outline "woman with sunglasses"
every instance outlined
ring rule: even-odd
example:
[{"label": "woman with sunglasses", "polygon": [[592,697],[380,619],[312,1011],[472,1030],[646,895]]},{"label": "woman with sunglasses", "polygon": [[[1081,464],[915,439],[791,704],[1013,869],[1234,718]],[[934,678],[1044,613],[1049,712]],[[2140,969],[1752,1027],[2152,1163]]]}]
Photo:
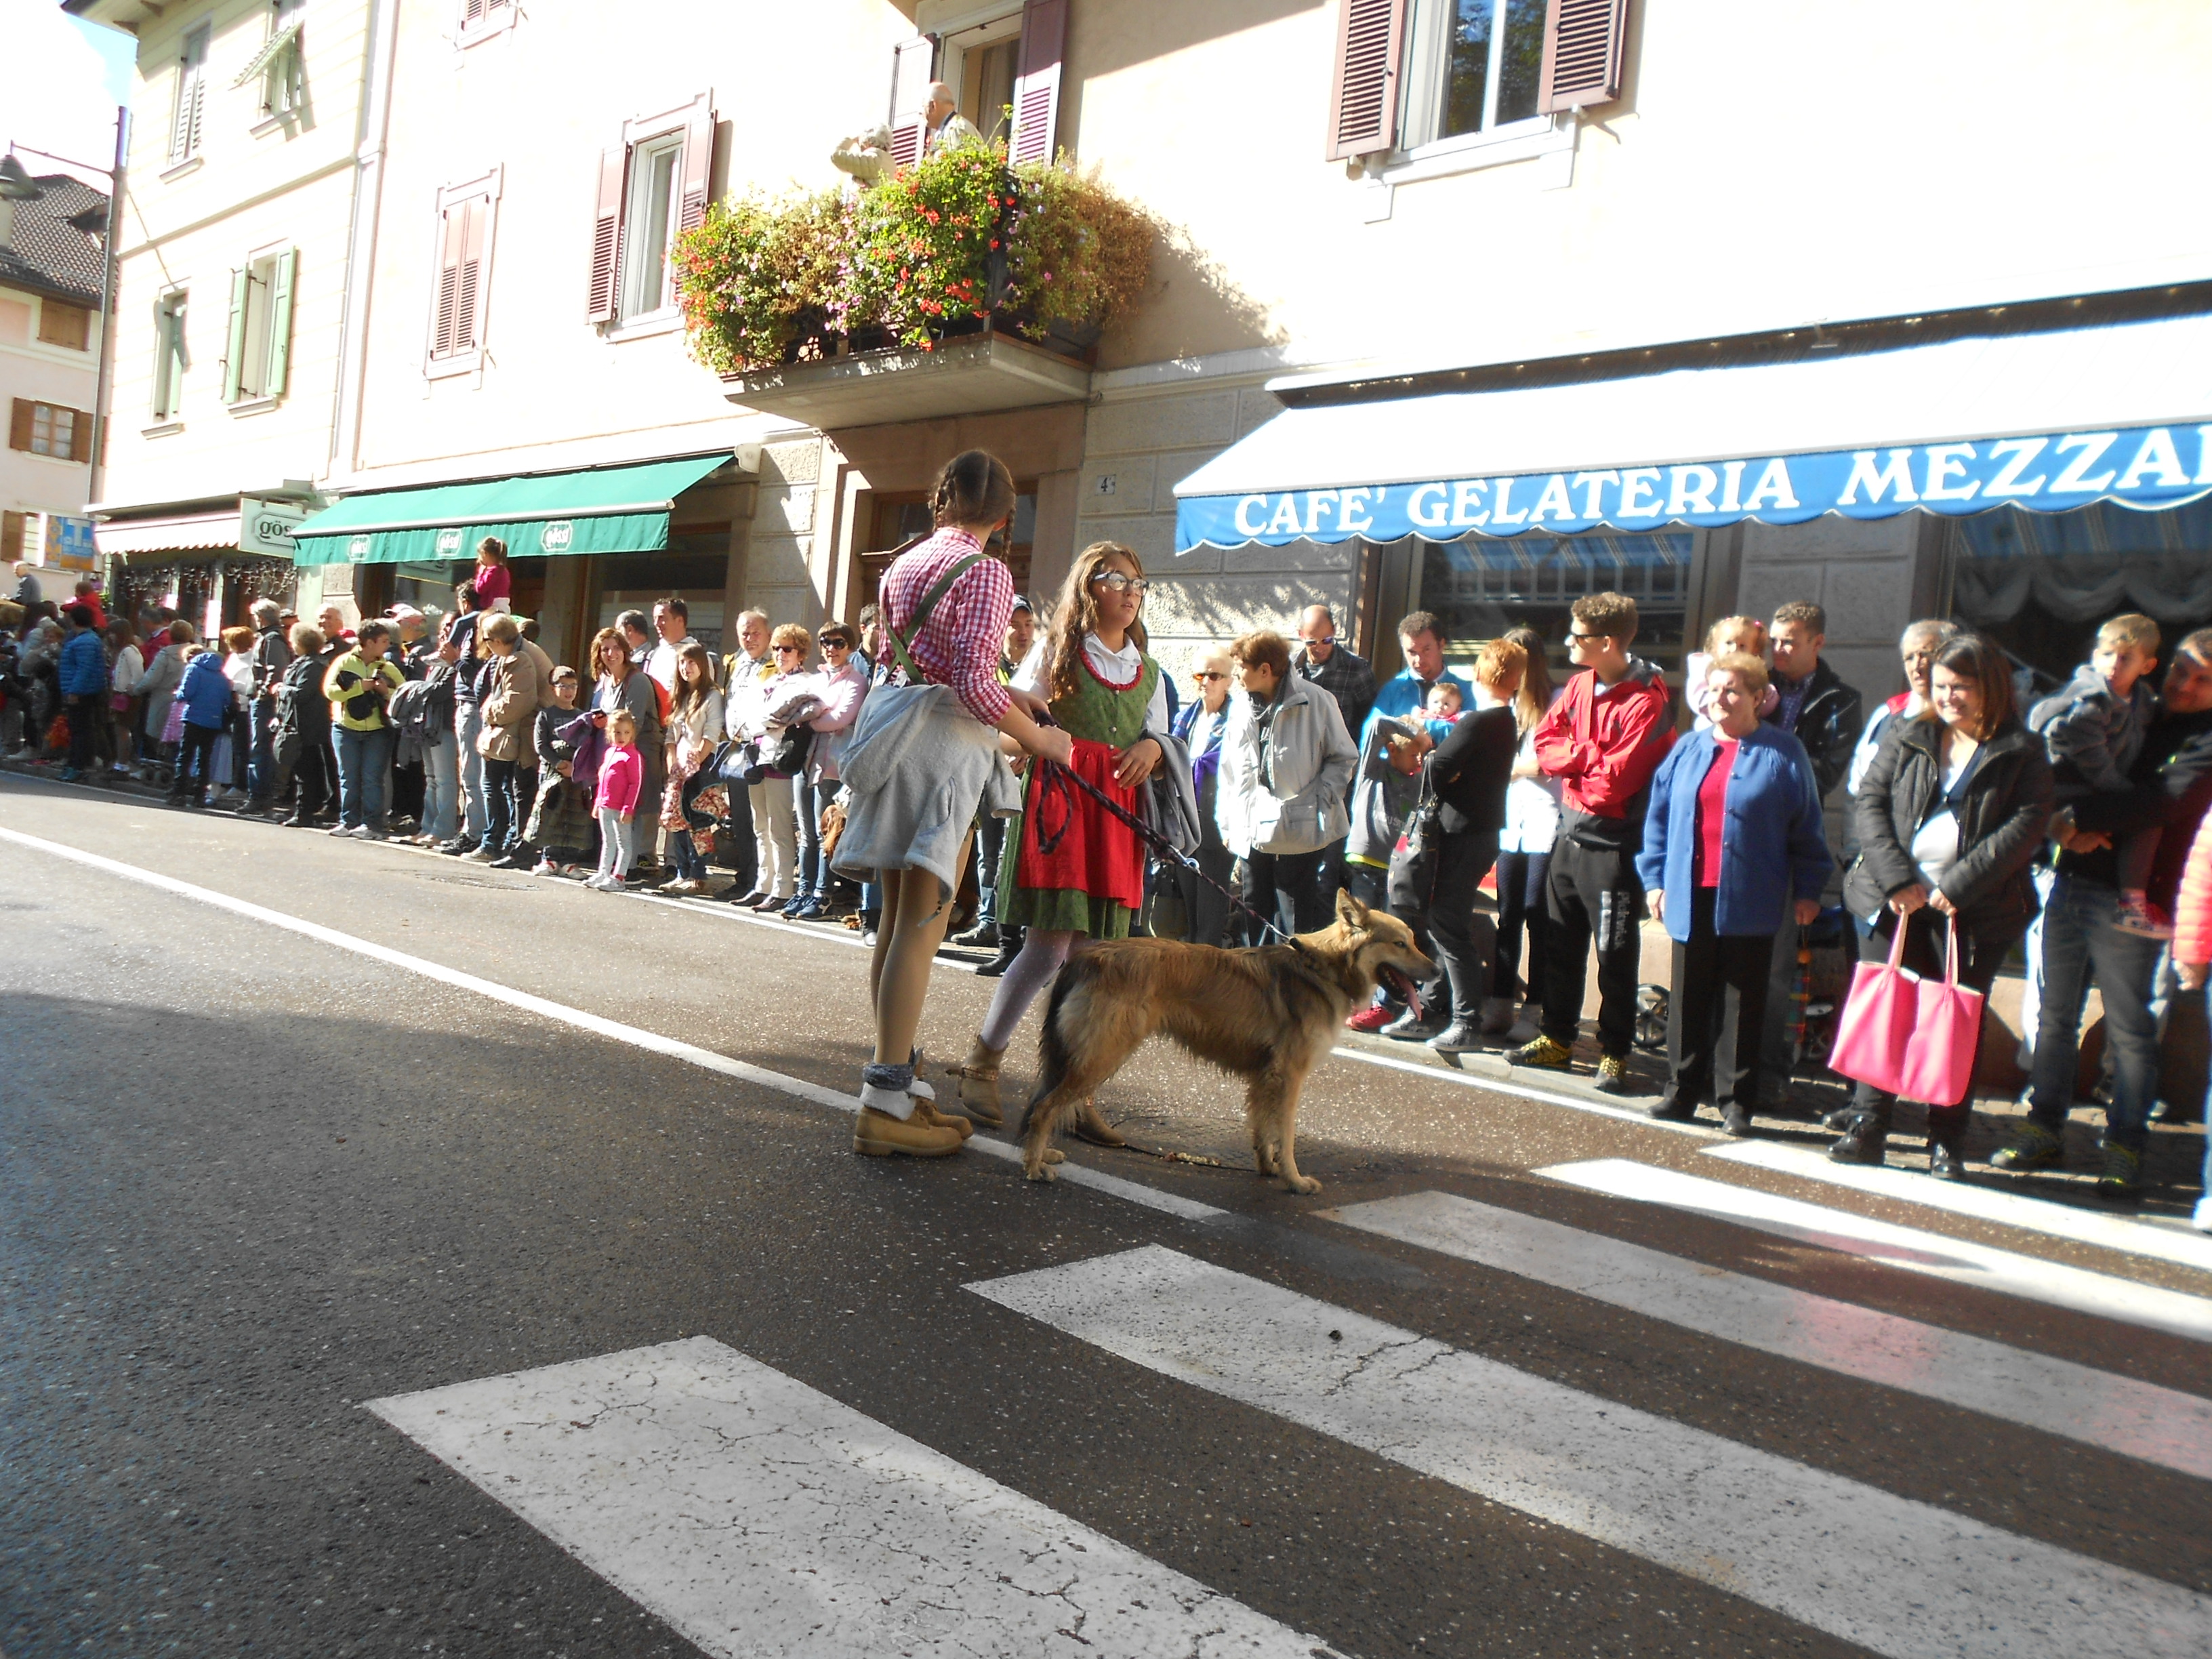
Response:
[{"label": "woman with sunglasses", "polygon": [[[752,817],[763,854],[757,867],[753,890],[736,902],[744,907],[774,914],[794,906],[802,890],[797,887],[797,790],[803,785],[787,774],[771,772],[748,787]],[[742,740],[764,739],[780,732],[790,721],[794,701],[806,691],[811,678],[805,672],[812,636],[799,623],[777,626],[771,637],[770,657],[774,671],[750,690],[749,704],[741,719],[734,714],[729,718],[732,735]]]},{"label": "woman with sunglasses", "polygon": [[[1024,928],[1023,948],[1000,981],[989,1011],[961,1069],[961,1106],[977,1121],[995,1127],[1003,1121],[998,1085],[1001,1059],[1024,1014],[1054,976],[1078,939],[1125,939],[1143,896],[1145,848],[1133,831],[1051,768],[1030,768],[1018,831],[1012,834],[1000,877],[1001,925]],[[1164,675],[1147,653],[1140,613],[1147,585],[1135,553],[1116,542],[1099,542],[1079,553],[1063,586],[1046,641],[1017,672],[1012,685],[1047,699],[1054,720],[1074,738],[1072,770],[1133,815],[1137,793],[1164,752],[1153,734],[1170,730]],[[1121,1143],[1087,1103],[1079,1133],[1103,1145]]]},{"label": "woman with sunglasses", "polygon": [[854,659],[858,630],[842,622],[826,623],[816,637],[823,654],[823,665],[811,678],[810,688],[822,711],[806,722],[814,732],[805,771],[793,780],[797,842],[797,896],[782,914],[793,920],[817,918],[830,913],[833,877],[822,850],[822,815],[842,790],[837,762],[869,689],[869,678]]},{"label": "woman with sunglasses", "polygon": [[1229,725],[1232,664],[1226,648],[1208,646],[1197,653],[1191,672],[1200,696],[1179,710],[1171,730],[1188,750],[1203,837],[1194,855],[1205,880],[1188,870],[1165,866],[1163,877],[1174,879],[1184,900],[1190,942],[1218,946],[1226,945],[1230,912],[1225,890],[1234,870],[1235,856],[1222,840],[1215,816],[1222,743]]}]

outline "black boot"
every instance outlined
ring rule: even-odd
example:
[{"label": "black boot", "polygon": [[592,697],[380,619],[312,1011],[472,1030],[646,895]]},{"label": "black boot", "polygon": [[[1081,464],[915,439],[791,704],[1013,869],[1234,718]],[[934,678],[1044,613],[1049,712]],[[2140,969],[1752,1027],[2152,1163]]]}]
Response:
[{"label": "black boot", "polygon": [[1000,927],[997,954],[988,962],[977,966],[975,971],[978,976],[995,978],[1004,975],[1022,948],[1024,932],[1020,928]]},{"label": "black boot", "polygon": [[1955,1140],[1942,1140],[1931,1138],[1928,1143],[1929,1174],[1940,1180],[1956,1182],[1965,1181],[1966,1175],[1964,1158]]},{"label": "black boot", "polygon": [[1863,1110],[1854,1114],[1843,1136],[1830,1147],[1829,1158],[1835,1162],[1881,1166],[1886,1160],[1888,1123],[1885,1115]]}]

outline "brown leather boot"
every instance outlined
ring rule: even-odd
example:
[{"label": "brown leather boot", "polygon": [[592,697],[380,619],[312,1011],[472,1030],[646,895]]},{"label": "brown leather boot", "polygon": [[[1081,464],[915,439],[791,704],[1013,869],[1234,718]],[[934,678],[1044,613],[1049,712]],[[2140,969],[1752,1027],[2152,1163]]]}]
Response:
[{"label": "brown leather boot", "polygon": [[1127,1144],[1125,1139],[1103,1119],[1092,1098],[1085,1097],[1070,1127],[1072,1133],[1085,1141],[1105,1147],[1121,1147]]},{"label": "brown leather boot", "polygon": [[963,1142],[972,1135],[975,1126],[968,1120],[957,1115],[939,1111],[932,1100],[917,1097],[912,1121],[927,1123],[932,1127],[946,1127],[955,1130]]},{"label": "brown leather boot", "polygon": [[914,1116],[903,1121],[864,1106],[856,1122],[853,1147],[857,1154],[877,1157],[903,1155],[920,1158],[944,1157],[960,1152],[964,1140],[960,1132],[948,1126],[925,1122],[919,1109]]},{"label": "brown leather boot", "polygon": [[999,1087],[1000,1069],[1005,1050],[988,1048],[980,1035],[973,1040],[968,1055],[960,1066],[947,1069],[959,1079],[959,1108],[973,1121],[994,1128],[1003,1127],[1004,1117]]}]

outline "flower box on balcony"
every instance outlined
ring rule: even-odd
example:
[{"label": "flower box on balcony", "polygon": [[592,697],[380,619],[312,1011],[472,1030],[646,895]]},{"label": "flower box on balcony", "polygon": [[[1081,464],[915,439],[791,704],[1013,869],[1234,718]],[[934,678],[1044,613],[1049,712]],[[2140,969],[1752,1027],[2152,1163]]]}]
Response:
[{"label": "flower box on balcony", "polygon": [[826,430],[1081,401],[1089,396],[1091,371],[1087,362],[988,326],[972,334],[940,338],[927,349],[910,346],[849,353],[723,375],[725,392],[733,403]]}]

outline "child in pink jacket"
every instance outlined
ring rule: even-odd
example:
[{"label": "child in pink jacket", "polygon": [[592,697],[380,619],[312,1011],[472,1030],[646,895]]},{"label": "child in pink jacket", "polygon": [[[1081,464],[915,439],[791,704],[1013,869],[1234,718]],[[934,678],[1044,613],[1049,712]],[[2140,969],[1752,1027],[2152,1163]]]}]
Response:
[{"label": "child in pink jacket", "polygon": [[599,872],[584,884],[604,891],[621,891],[634,860],[634,814],[642,782],[643,767],[635,718],[626,710],[617,709],[607,716],[608,744],[600,763],[594,810],[601,830],[602,849]]},{"label": "child in pink jacket", "polygon": [[[2212,973],[2212,814],[2209,814],[2191,843],[2175,905],[2172,959],[2181,988],[2192,992],[2203,989]],[[2212,1232],[2212,1136],[2208,1137],[2203,1193],[2194,1210],[2193,1224],[2199,1231]]]}]

